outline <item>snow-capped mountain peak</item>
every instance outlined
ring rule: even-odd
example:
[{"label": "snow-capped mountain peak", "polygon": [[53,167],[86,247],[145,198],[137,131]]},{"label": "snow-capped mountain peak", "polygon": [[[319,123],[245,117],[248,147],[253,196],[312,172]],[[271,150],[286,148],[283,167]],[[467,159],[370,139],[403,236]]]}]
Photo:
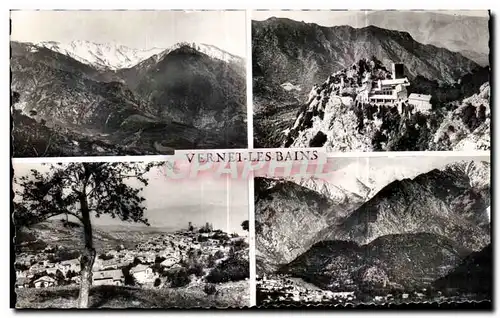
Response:
[{"label": "snow-capped mountain peak", "polygon": [[182,47],[188,47],[193,49],[199,52],[207,55],[212,58],[220,60],[229,63],[243,64],[243,60],[242,58],[229,53],[215,46],[207,44],[202,43],[188,42],[179,42],[166,49],[160,53],[155,55],[156,60],[161,60],[163,57],[171,52],[176,50]]},{"label": "snow-capped mountain peak", "polygon": [[75,59],[82,63],[90,65],[100,69],[106,69],[115,70],[132,67],[152,57],[157,61],[161,60],[164,56],[177,49],[187,46],[211,57],[229,63],[243,64],[243,59],[227,52],[212,45],[200,43],[186,42],[180,42],[175,44],[168,48],[136,49],[115,43],[98,43],[82,40],[76,40],[68,43],[64,43],[53,41],[37,42],[34,46],[43,47]]},{"label": "snow-capped mountain peak", "polygon": [[67,55],[85,64],[88,64],[101,69],[109,69],[114,70],[131,67],[152,56],[160,53],[166,49],[162,48],[154,48],[146,50],[142,50],[131,48],[126,46],[113,43],[107,43],[103,44],[82,40],[78,40],[67,43],[63,43],[52,41],[40,42],[35,44],[36,46],[43,47],[62,54]]}]

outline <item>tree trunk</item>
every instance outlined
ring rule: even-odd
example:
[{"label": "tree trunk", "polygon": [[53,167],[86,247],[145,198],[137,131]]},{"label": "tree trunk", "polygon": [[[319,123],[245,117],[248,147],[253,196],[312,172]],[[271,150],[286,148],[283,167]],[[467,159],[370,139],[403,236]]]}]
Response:
[{"label": "tree trunk", "polygon": [[82,255],[80,260],[81,268],[81,278],[80,293],[78,303],[78,308],[88,308],[89,302],[89,297],[90,291],[92,284],[92,269],[95,259],[96,255],[96,251],[93,247],[92,232],[92,228],[90,218],[88,205],[86,197],[82,196],[80,200],[82,216],[82,221],[84,229],[85,249]]}]

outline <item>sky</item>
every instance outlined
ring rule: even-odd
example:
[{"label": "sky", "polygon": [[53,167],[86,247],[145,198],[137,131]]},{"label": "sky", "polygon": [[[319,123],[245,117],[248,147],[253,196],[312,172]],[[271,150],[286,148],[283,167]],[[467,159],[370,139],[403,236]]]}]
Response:
[{"label": "sky", "polygon": [[[298,21],[303,21],[309,23],[315,23],[324,26],[349,25],[356,27],[366,26],[367,24],[365,15],[369,14],[369,11],[359,11],[355,10],[347,11],[313,10],[307,11],[302,10],[300,11],[297,10],[293,11],[253,11],[251,15],[251,20],[265,20],[271,17],[289,18]],[[463,11],[443,10],[441,11],[426,11],[429,12],[440,13],[452,15],[462,15],[488,17],[488,11],[477,11],[471,10]]]},{"label": "sky", "polygon": [[336,172],[343,171],[353,174],[349,177],[355,177],[361,180],[372,178],[390,178],[397,176],[405,175],[405,177],[414,177],[415,175],[428,172],[434,169],[440,169],[449,164],[460,161],[485,161],[490,162],[490,157],[486,156],[440,156],[425,156],[371,157],[367,158],[351,157],[329,158],[328,161],[331,172],[328,178],[330,182],[338,182],[342,180],[334,180],[334,178],[343,178],[342,174]]},{"label": "sky", "polygon": [[[187,228],[189,220],[197,227],[209,222],[213,224],[214,229],[220,229],[229,233],[245,234],[241,226],[242,221],[248,220],[248,184],[246,180],[223,178],[211,178],[179,180],[167,179],[161,169],[153,169],[146,175],[150,183],[142,190],[142,196],[146,199],[145,203],[147,208],[145,215],[153,227],[158,227],[173,230]],[[40,164],[22,163],[14,163],[14,176],[17,177],[28,174],[33,169],[43,172],[48,172],[48,167]],[[136,230],[144,225],[132,223],[127,223],[104,216],[92,219],[97,226],[123,226]],[[129,181],[130,186],[138,186],[139,182]]]},{"label": "sky", "polygon": [[246,54],[246,28],[245,11],[123,11],[11,11],[12,29],[11,40],[27,42],[55,41],[65,43],[77,40],[85,40],[100,43],[115,43],[138,49],[167,48],[179,42],[192,42],[210,44],[233,54],[244,58]]}]

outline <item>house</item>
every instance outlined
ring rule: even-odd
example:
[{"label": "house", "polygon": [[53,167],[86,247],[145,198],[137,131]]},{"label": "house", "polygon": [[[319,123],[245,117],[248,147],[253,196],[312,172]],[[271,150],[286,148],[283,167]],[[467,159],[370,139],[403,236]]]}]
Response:
[{"label": "house", "polygon": [[384,300],[383,296],[375,296],[374,299],[375,301],[379,302]]},{"label": "house", "polygon": [[408,103],[413,106],[417,110],[421,112],[425,112],[431,110],[432,106],[430,102],[431,98],[431,95],[427,95],[421,94],[411,93],[408,99]]},{"label": "house", "polygon": [[56,281],[52,277],[46,276],[44,276],[39,278],[33,282],[36,288],[52,287],[56,285]]},{"label": "house", "polygon": [[169,268],[176,264],[178,264],[180,261],[180,259],[175,257],[167,257],[164,261],[159,264],[162,265],[160,266]]},{"label": "house", "polygon": [[334,298],[343,298],[354,297],[354,292],[333,292],[331,296]]},{"label": "house", "polygon": [[16,277],[27,277],[28,274],[27,271],[20,270],[16,270]]},{"label": "house", "polygon": [[81,277],[79,276],[75,276],[71,278],[70,281],[75,284],[80,284],[81,282]]},{"label": "house", "polygon": [[109,270],[93,272],[92,281],[93,279],[93,285],[116,285],[118,286],[123,285],[124,281],[124,277],[123,273],[121,269],[116,270],[116,269],[112,270]]},{"label": "house", "polygon": [[25,277],[18,277],[15,284],[15,288],[28,288],[29,286],[29,279]]},{"label": "house", "polygon": [[149,267],[143,264],[140,264],[130,269],[130,273],[137,281],[138,282],[142,284],[154,281],[156,277],[153,272],[152,268]]},{"label": "house", "polygon": [[58,269],[59,268],[46,268],[46,270],[47,274],[51,274],[55,275],[57,273]]}]

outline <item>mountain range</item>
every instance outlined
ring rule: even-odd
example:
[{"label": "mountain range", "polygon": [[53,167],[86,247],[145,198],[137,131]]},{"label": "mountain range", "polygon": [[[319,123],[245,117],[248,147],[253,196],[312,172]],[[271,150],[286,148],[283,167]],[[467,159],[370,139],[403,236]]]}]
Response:
[{"label": "mountain range", "polygon": [[[244,147],[246,143],[245,73],[242,59],[209,45],[190,43],[180,43],[168,49],[160,50],[139,51],[120,46],[105,45],[79,41],[64,45],[53,42],[44,42],[40,44],[20,43],[11,41],[11,52],[12,90],[16,95],[14,109],[14,151],[16,156],[22,156],[148,154],[170,153],[175,149],[218,148]],[[39,151],[30,151],[32,147],[46,149],[41,155]],[[23,131],[27,126],[31,127],[29,131]]]},{"label": "mountain range", "polygon": [[489,64],[489,17],[483,16],[469,16],[465,14],[459,15],[425,11],[391,11],[375,11],[353,12],[353,14],[334,22],[337,24],[341,23],[357,27],[361,27],[371,25],[386,29],[403,31],[408,32],[419,42],[425,44],[431,44],[436,46],[445,48],[451,51],[458,52],[479,64],[485,66]]},{"label": "mountain range", "polygon": [[[420,288],[431,285],[437,280],[446,276],[458,267],[470,253],[480,251],[490,244],[490,222],[489,217],[490,195],[490,163],[485,161],[466,161],[455,162],[416,175],[411,169],[394,175],[409,175],[405,178],[387,179],[385,187],[379,184],[370,189],[370,183],[361,188],[366,188],[364,198],[355,192],[344,192],[345,198],[339,201],[336,194],[328,196],[331,192],[321,190],[326,187],[337,188],[321,180],[315,191],[312,178],[306,183],[259,178],[255,180],[256,241],[258,273],[283,273],[302,278],[322,288],[344,290],[347,282],[357,288],[365,283],[367,276],[383,277],[384,286],[402,288]],[[374,196],[365,194],[375,192]]]},{"label": "mountain range", "polygon": [[[425,150],[450,147],[444,144],[434,145],[432,135],[456,102],[480,93],[481,86],[489,81],[491,71],[487,66],[483,67],[460,53],[432,44],[423,44],[414,39],[416,31],[406,32],[383,28],[371,25],[359,28],[346,25],[329,27],[282,18],[272,18],[262,21],[252,21],[253,86],[254,100],[254,144],[258,147],[309,147],[311,142],[315,143],[314,148],[323,146],[333,151]],[[392,121],[380,113],[375,116],[382,121],[382,130],[379,122],[373,122],[363,114],[357,114],[358,107],[343,102],[332,88],[332,77],[337,78],[357,67],[370,62],[376,63],[373,71],[383,71],[389,76],[392,62],[403,62],[405,75],[411,80],[407,93],[430,94],[436,116],[416,116]],[[323,108],[329,102],[332,106],[330,120],[319,117],[311,121],[311,103]],[[463,38],[474,37],[473,29],[488,35],[487,26],[479,18],[477,25],[471,22]],[[414,140],[415,122],[427,126],[429,131],[424,133],[420,139]],[[444,26],[459,23],[451,21],[431,24],[431,28],[443,30],[438,37],[446,37]],[[297,127],[297,122],[300,118],[308,120],[308,127]],[[300,130],[299,140],[295,137],[290,138],[290,130]],[[317,137],[319,123],[326,126]],[[358,124],[360,117],[366,121],[366,125]],[[378,13],[367,14],[375,20]],[[428,17],[429,21],[442,21]],[[312,124],[313,131],[307,131]],[[324,144],[317,145],[322,139]]]},{"label": "mountain range", "polygon": [[392,62],[404,62],[406,74],[413,78],[419,75],[442,82],[453,82],[463,75],[479,67],[479,65],[458,53],[432,45],[424,45],[414,39],[410,33],[381,28],[372,25],[360,28],[355,28],[348,26],[340,26],[326,27],[311,23],[300,22],[289,19],[272,17],[264,21],[252,21],[252,51],[254,79],[258,82],[264,80],[264,83],[258,83],[256,93],[265,93],[265,89],[259,90],[261,85],[266,86],[275,83],[279,85],[288,82],[306,88],[311,87],[315,84],[321,82],[331,74],[349,66],[361,59],[374,56],[384,64],[390,66]]}]

